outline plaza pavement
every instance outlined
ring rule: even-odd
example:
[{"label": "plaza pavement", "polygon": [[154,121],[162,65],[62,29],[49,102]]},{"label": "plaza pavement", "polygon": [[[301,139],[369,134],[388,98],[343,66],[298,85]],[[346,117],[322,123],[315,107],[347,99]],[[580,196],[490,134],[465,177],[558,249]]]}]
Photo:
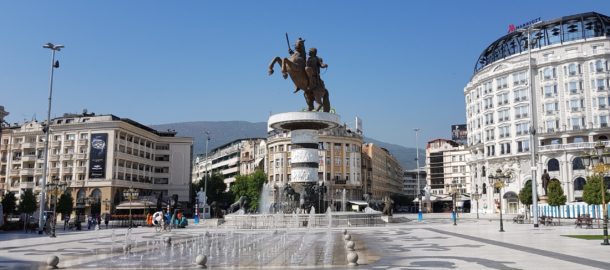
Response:
[{"label": "plaza pavement", "polygon": [[[424,214],[424,222],[417,222],[416,215],[398,215],[394,219],[400,222],[381,227],[357,228],[346,228],[355,241],[360,265],[353,269],[610,269],[610,246],[600,246],[601,240],[585,240],[560,236],[574,234],[602,234],[601,228],[589,229],[575,228],[573,220],[563,220],[561,226],[541,226],[534,229],[532,224],[514,224],[511,216],[506,216],[504,222],[504,232],[499,232],[499,221],[497,215],[483,215],[477,220],[473,214],[464,214],[458,219],[457,226],[453,225],[448,214]],[[59,229],[57,238],[19,232],[0,232],[0,269],[47,269],[44,263],[50,255],[58,255],[60,259],[59,267],[67,269],[79,269],[83,264],[107,255],[111,246],[119,250],[121,241],[125,238],[126,229],[116,229],[114,235],[115,245],[112,244],[112,230],[86,231],[73,231],[65,232]],[[219,230],[198,225],[191,225],[186,229],[174,230],[171,234],[174,239],[184,239],[210,231]],[[154,232],[154,228],[135,228],[132,234],[140,242],[166,235]],[[333,265],[305,267],[311,269],[349,269],[344,265],[340,265],[341,258],[333,260]],[[284,269],[288,267],[261,267],[265,268]],[[337,256],[345,256],[345,253],[336,252]],[[219,269],[210,264],[209,269]]]}]

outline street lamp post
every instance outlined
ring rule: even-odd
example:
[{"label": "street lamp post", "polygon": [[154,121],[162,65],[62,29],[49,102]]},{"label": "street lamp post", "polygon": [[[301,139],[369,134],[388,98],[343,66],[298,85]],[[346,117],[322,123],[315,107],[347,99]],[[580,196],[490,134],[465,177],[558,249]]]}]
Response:
[{"label": "street lamp post", "polygon": [[[587,167],[591,166],[592,169],[598,166],[605,166],[610,164],[610,155],[604,154],[605,150],[605,145],[600,141],[594,146],[595,150],[595,153],[583,155],[581,158],[583,162],[583,164]],[[603,220],[603,241],[600,245],[610,245],[608,238],[608,215],[607,206],[605,198],[605,194],[607,190],[607,187],[603,178],[603,174],[602,172],[601,183],[602,202]]]},{"label": "street lamp post", "polygon": [[478,184],[476,184],[475,187],[475,193],[472,194],[472,200],[473,198],[476,202],[476,209],[477,219],[479,219],[479,201],[481,194],[478,193]]},{"label": "street lamp post", "polygon": [[131,230],[132,226],[132,201],[134,198],[138,198],[139,194],[139,192],[138,190],[133,188],[134,187],[130,187],[130,188],[123,191],[123,196],[129,199],[129,227]]},{"label": "street lamp post", "polygon": [[461,188],[461,184],[454,182],[450,184],[448,184],[449,192],[451,194],[452,198],[452,213],[453,225],[456,226],[457,224],[457,212],[456,210],[457,196],[459,193],[459,189]]},{"label": "street lamp post", "polygon": [[499,232],[504,232],[503,226],[502,207],[502,192],[501,192],[503,187],[510,182],[511,176],[510,174],[502,173],[502,172],[501,168],[496,170],[496,176],[492,175],[488,176],[490,185],[493,185],[494,189],[498,188],[499,200],[500,224],[500,228]]},{"label": "street lamp post", "polygon": [[52,228],[50,237],[54,238],[55,236],[56,238],[56,225],[57,217],[56,217],[58,198],[59,192],[64,190],[67,185],[65,182],[60,182],[58,178],[52,178],[51,183],[47,184],[47,187],[54,193],[52,193],[54,200],[53,211],[53,215]]},{"label": "street lamp post", "polygon": [[47,120],[46,125],[43,130],[45,132],[46,136],[44,151],[44,157],[43,172],[42,177],[39,210],[39,234],[42,234],[43,230],[44,222],[43,218],[44,210],[45,203],[46,181],[48,166],[48,157],[49,139],[50,133],[52,94],[54,73],[54,69],[59,67],[59,62],[55,60],[55,53],[61,50],[65,46],[57,44],[48,43],[42,46],[52,51],[52,57],[50,73],[49,94],[48,101],[48,105]]},{"label": "street lamp post", "polygon": [[208,171],[208,146],[210,139],[210,134],[208,131],[204,131],[204,132],[207,136],[205,147],[205,161],[204,168],[205,172],[204,179],[204,203],[203,201],[204,207],[207,205],[207,191]]},{"label": "street lamp post", "polygon": [[419,169],[420,171],[419,162],[419,151],[418,138],[418,134],[420,130],[419,128],[415,128],[414,131],[415,131],[416,147],[416,171],[417,175],[416,176],[417,188],[418,208],[418,221],[423,221],[422,204],[422,200],[420,188],[420,174]]}]

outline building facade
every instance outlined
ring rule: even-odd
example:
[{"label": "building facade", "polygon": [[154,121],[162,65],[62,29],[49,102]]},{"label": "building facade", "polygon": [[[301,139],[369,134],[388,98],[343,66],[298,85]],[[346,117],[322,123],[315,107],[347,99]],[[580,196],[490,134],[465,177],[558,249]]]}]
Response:
[{"label": "building facade", "polygon": [[[579,156],[585,151],[592,150],[596,141],[610,146],[608,121],[610,116],[610,93],[609,86],[610,70],[608,64],[610,57],[610,17],[596,13],[584,13],[539,23],[528,29],[519,29],[500,38],[486,48],[475,64],[475,73],[464,89],[468,130],[468,148],[471,154],[468,165],[472,173],[472,185],[483,193],[481,201],[483,208],[482,212],[496,212],[499,200],[488,183],[488,176],[498,169],[512,173],[511,183],[500,192],[504,212],[515,213],[519,207],[517,195],[526,182],[531,180],[533,174],[531,168],[535,168],[539,194],[543,194],[540,178],[544,170],[561,183],[569,202],[580,201],[587,174]],[[530,151],[534,151],[535,159],[533,166]]]},{"label": "building facade", "polygon": [[[139,190],[140,197],[158,198],[160,193],[167,201],[171,195],[177,194],[179,201],[188,201],[191,156],[193,139],[185,137],[176,137],[174,132],[163,132],[152,129],[129,119],[117,117],[113,115],[99,115],[83,113],[79,115],[67,115],[52,120],[50,127],[47,179],[47,183],[54,181],[65,182],[79,208],[84,208],[85,212],[93,215],[112,211],[116,205],[123,201],[122,190],[132,187]],[[0,154],[0,192],[22,193],[26,189],[30,189],[37,193],[41,192],[41,184],[43,173],[45,136],[42,122],[30,121],[21,125],[4,128],[1,135]]]},{"label": "building facade", "polygon": [[246,138],[244,139],[238,139],[215,148],[208,153],[207,158],[205,154],[196,157],[191,177],[191,182],[196,182],[204,178],[207,173],[211,174],[218,173],[223,177],[228,190],[235,179],[236,175],[246,175],[251,173],[258,169],[264,169],[264,160],[266,152],[266,143],[265,139],[259,138]]},{"label": "building facade", "polygon": [[[344,189],[346,190],[346,196],[348,200],[362,200],[364,192],[362,186],[363,182],[362,167],[362,149],[363,139],[361,134],[352,131],[345,126],[340,126],[329,130],[319,131],[319,145],[318,149],[319,157],[318,179],[320,184],[324,183],[327,188],[327,200],[338,200],[343,196],[339,193]],[[266,163],[269,182],[276,186],[281,187],[290,182],[290,153],[291,141],[290,132],[284,132],[276,133],[274,132],[269,135],[267,143],[268,150]]]},{"label": "building facade", "polygon": [[470,194],[472,190],[470,180],[470,171],[467,162],[470,153],[465,146],[451,140],[441,139],[436,139],[427,143],[426,152],[426,183],[430,188],[430,193],[440,198],[447,198],[450,194],[452,188],[457,188],[460,194]]},{"label": "building facade", "polygon": [[426,171],[425,167],[418,168],[420,169],[405,170],[403,174],[403,194],[411,197],[416,198],[418,193],[417,187],[418,175],[419,173],[419,191],[423,190],[426,185]]},{"label": "building facade", "polygon": [[386,196],[390,196],[393,194],[401,194],[403,189],[403,169],[395,157],[386,149],[378,146],[372,143],[367,143],[362,146],[362,153],[370,159],[370,180],[366,184],[370,183],[370,191],[368,192],[374,200],[383,200]]}]

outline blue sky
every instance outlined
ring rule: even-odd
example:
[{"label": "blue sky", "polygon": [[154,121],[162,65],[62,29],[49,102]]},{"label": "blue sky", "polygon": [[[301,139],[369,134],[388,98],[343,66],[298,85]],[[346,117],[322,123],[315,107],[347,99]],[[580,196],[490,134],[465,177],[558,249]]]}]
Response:
[{"label": "blue sky", "polygon": [[329,67],[322,76],[329,90],[332,105],[345,123],[353,126],[355,115],[362,118],[366,136],[396,144],[415,146],[414,128],[420,128],[420,148],[430,139],[450,137],[450,124],[465,123],[463,88],[471,77],[476,59],[485,47],[506,33],[509,24],[519,24],[540,17],[545,20],[591,11],[610,15],[610,1],[289,1],[56,1],[0,1],[0,104],[11,113],[6,120],[12,123],[34,118],[45,120],[47,107],[50,51],[40,47],[47,42],[61,43],[67,47],[57,55],[62,67],[55,74],[52,116],[59,116],[66,112],[80,112],[85,108],[92,112],[130,118],[145,124],[160,124],[174,122],[240,120],[263,123],[271,113],[299,110],[305,106],[302,94],[293,94],[292,81],[282,79],[277,65],[273,76],[267,76],[267,65],[274,56],[288,56],[284,33],[288,31],[292,44],[297,37],[306,38],[306,48],[315,47]]}]

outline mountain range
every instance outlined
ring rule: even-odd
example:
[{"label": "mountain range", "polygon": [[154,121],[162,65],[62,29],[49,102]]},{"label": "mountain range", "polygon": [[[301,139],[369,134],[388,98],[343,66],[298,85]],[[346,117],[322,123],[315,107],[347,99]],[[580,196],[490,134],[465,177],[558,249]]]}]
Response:
[{"label": "mountain range", "polygon": [[[210,135],[210,140],[208,144],[208,151],[217,147],[238,139],[249,138],[267,138],[267,123],[263,122],[229,121],[198,121],[194,122],[183,122],[153,125],[151,127],[160,131],[173,130],[177,132],[177,136],[194,137],[193,155],[205,154],[205,142],[207,135],[203,132],[207,131]],[[365,137],[364,143],[373,143],[388,150],[399,162],[404,169],[412,169],[416,168],[416,149],[388,143]],[[420,149],[420,166],[424,166],[425,154],[425,150]]]}]

